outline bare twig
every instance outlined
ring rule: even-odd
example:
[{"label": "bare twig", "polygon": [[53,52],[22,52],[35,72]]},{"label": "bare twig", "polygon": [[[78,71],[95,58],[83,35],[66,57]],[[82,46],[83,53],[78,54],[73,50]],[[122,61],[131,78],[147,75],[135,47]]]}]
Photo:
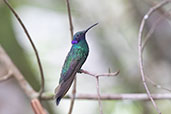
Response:
[{"label": "bare twig", "polygon": [[143,59],[142,52],[143,54],[142,45],[142,34],[146,20],[148,19],[151,14],[159,8],[168,3],[170,1],[163,1],[159,3],[150,9],[144,17],[141,23],[138,36],[138,46],[139,60],[139,64],[141,75],[142,80],[146,91],[148,96],[149,96],[150,99],[153,105],[158,113],[161,114],[161,113],[152,97],[150,92],[146,83],[145,76],[145,74],[143,64]]},{"label": "bare twig", "polygon": [[162,19],[162,15],[161,17],[157,19],[157,21],[153,24],[151,28],[147,34],[144,39],[144,43],[142,45],[142,51],[143,51],[145,46],[149,40],[152,34],[156,28],[156,27],[160,22]]},{"label": "bare twig", "polygon": [[[166,11],[164,8],[160,8],[159,10],[158,8],[158,12],[162,15],[168,19],[171,20],[171,12]],[[148,3],[152,6],[158,5],[156,4],[159,2],[156,1],[148,0]],[[166,13],[168,15],[165,15]],[[169,0],[167,1],[170,2]],[[163,15],[163,14],[164,14],[164,15]]]},{"label": "bare twig", "polygon": [[0,82],[5,81],[11,78],[12,76],[12,71],[10,69],[7,74],[3,76],[0,77]]},{"label": "bare twig", "polygon": [[34,90],[31,86],[25,79],[23,75],[21,73],[13,63],[9,57],[0,45],[0,60],[4,62],[7,68],[11,70],[13,75],[16,79],[21,87],[29,98],[32,98],[30,99],[37,97],[38,95],[39,94],[35,91]]},{"label": "bare twig", "polygon": [[90,73],[89,71],[81,69],[79,72],[82,73],[87,74],[94,77],[100,77],[113,76],[117,76],[118,75],[120,71],[114,72],[115,73],[110,73],[96,74]]},{"label": "bare twig", "polygon": [[24,31],[24,32],[29,40],[31,44],[31,46],[32,46],[36,56],[39,68],[41,77],[41,86],[39,94],[40,97],[41,95],[44,91],[44,75],[43,70],[40,59],[38,52],[35,45],[34,44],[31,37],[28,32],[25,26],[20,18],[16,12],[8,2],[8,0],[4,0],[4,1],[8,7],[12,12],[22,27]]},{"label": "bare twig", "polygon": [[[101,94],[100,97],[101,100],[148,100],[146,101],[150,100],[149,96],[145,93],[128,93],[126,94]],[[98,100],[98,95],[96,94],[78,94],[80,93],[76,94],[75,99],[80,100]],[[171,93],[158,93],[156,94],[151,94],[152,98],[155,100],[170,100],[171,98]],[[42,98],[40,99],[45,100],[53,100],[54,98],[54,94],[49,94],[43,93],[42,96]],[[62,99],[70,99],[72,98],[72,94],[71,95],[67,95]]]},{"label": "bare twig", "polygon": [[145,77],[147,80],[148,81],[155,87],[159,89],[161,89],[165,90],[169,92],[171,92],[171,90],[167,88],[163,87],[163,86],[156,83],[147,76]]},{"label": "bare twig", "polygon": [[42,106],[40,102],[37,98],[35,98],[31,100],[31,105],[33,110],[35,114],[47,114],[43,107]]},{"label": "bare twig", "polygon": [[72,19],[70,7],[70,3],[69,0],[66,0],[67,8],[69,21],[70,29],[71,36],[71,40],[73,40],[73,28]]},{"label": "bare twig", "polygon": [[144,39],[144,43],[142,45],[142,51],[143,51],[145,46],[149,40],[152,34],[156,28],[159,24],[164,18],[163,16],[168,17],[170,16],[170,13],[166,12],[163,13],[165,14],[163,14],[156,20],[147,34]]},{"label": "bare twig", "polygon": [[93,74],[85,70],[82,69],[78,72],[82,73],[87,74],[96,78],[96,83],[97,93],[99,106],[100,112],[100,114],[103,114],[103,110],[101,100],[101,98],[99,86],[99,77],[106,76],[117,76],[119,74],[119,70],[118,72],[110,73],[97,74]]}]

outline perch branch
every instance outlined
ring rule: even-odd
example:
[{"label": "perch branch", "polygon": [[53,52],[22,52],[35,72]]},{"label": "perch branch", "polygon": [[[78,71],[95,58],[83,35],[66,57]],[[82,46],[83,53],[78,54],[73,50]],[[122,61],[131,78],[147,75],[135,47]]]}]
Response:
[{"label": "perch branch", "polygon": [[158,4],[151,8],[150,9],[144,17],[141,23],[138,36],[138,48],[139,60],[139,64],[141,75],[141,76],[145,90],[146,90],[147,94],[149,97],[153,105],[158,113],[158,114],[162,114],[161,113],[155,102],[152,97],[148,87],[146,83],[145,76],[145,74],[143,64],[143,59],[142,52],[143,54],[142,45],[142,34],[146,20],[150,17],[148,16],[152,16],[150,15],[159,8],[168,3],[170,1],[163,1],[159,3]]},{"label": "perch branch", "polygon": [[[129,93],[125,94],[101,94],[101,100],[143,100],[148,101],[150,100],[149,96],[145,93]],[[80,100],[98,100],[98,98],[97,94],[77,94],[75,97],[75,99]],[[155,94],[151,94],[152,98],[155,100],[171,100],[171,93],[159,93]],[[42,97],[41,99],[44,100],[53,100],[54,98],[54,94],[49,94],[51,95],[44,93],[43,92]],[[62,99],[70,99],[72,98],[72,94],[70,95],[71,94],[67,95]]]},{"label": "perch branch", "polygon": [[87,74],[96,78],[96,85],[98,100],[100,112],[100,114],[103,114],[103,109],[102,111],[103,108],[102,107],[101,98],[99,86],[99,77],[106,76],[117,76],[119,74],[119,70],[118,72],[111,73],[97,74],[93,74],[85,70],[82,69],[78,72],[81,73]]},{"label": "perch branch", "polygon": [[8,2],[8,0],[4,0],[5,3],[12,12],[22,27],[24,31],[24,32],[26,35],[31,44],[31,46],[32,46],[35,53],[39,68],[41,77],[41,86],[39,94],[40,97],[41,95],[44,91],[44,75],[43,70],[40,59],[38,52],[35,45],[32,40],[32,39],[27,30],[24,24],[16,12]]},{"label": "perch branch", "polygon": [[115,73],[110,73],[96,74],[90,73],[89,71],[81,69],[79,72],[79,73],[83,73],[94,77],[100,77],[109,76],[107,77],[113,76],[117,76],[118,75],[120,71],[114,72]]}]

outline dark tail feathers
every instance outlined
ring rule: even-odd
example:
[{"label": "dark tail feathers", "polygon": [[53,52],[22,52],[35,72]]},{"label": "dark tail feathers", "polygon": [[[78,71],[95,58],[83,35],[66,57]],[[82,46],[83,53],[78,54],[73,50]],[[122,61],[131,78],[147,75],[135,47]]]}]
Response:
[{"label": "dark tail feathers", "polygon": [[61,98],[62,97],[58,97],[57,99],[56,97],[56,105],[58,106],[60,102]]}]

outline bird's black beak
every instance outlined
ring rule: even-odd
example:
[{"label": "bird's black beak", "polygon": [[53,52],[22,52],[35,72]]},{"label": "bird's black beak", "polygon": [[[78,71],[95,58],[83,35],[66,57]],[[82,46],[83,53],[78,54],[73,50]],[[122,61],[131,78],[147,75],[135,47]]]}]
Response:
[{"label": "bird's black beak", "polygon": [[94,24],[85,30],[85,33],[93,27],[97,25],[99,23],[96,23]]}]

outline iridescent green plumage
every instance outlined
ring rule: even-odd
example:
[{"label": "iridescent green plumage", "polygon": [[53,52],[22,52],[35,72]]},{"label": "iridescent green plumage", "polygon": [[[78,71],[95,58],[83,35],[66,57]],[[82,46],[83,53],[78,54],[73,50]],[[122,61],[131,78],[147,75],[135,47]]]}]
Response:
[{"label": "iridescent green plumage", "polygon": [[[86,41],[87,40],[82,40],[77,44],[73,45],[67,56],[64,64],[62,70],[60,79],[59,84],[62,80],[66,80],[71,72],[74,72],[71,70],[75,70],[75,67],[78,65],[76,64],[80,64],[81,66],[79,66],[81,69],[82,64],[84,63],[88,55],[89,51],[88,45]],[[78,68],[77,70],[79,70]]]},{"label": "iridescent green plumage", "polygon": [[56,103],[58,105],[61,99],[66,93],[69,89],[77,72],[78,72],[84,63],[87,58],[89,52],[89,48],[85,38],[85,35],[87,31],[94,26],[98,24],[96,23],[87,29],[87,30],[78,32],[74,35],[72,43],[72,46],[65,60],[65,62],[62,68],[61,76],[60,78],[58,87],[55,89],[55,93]]}]

